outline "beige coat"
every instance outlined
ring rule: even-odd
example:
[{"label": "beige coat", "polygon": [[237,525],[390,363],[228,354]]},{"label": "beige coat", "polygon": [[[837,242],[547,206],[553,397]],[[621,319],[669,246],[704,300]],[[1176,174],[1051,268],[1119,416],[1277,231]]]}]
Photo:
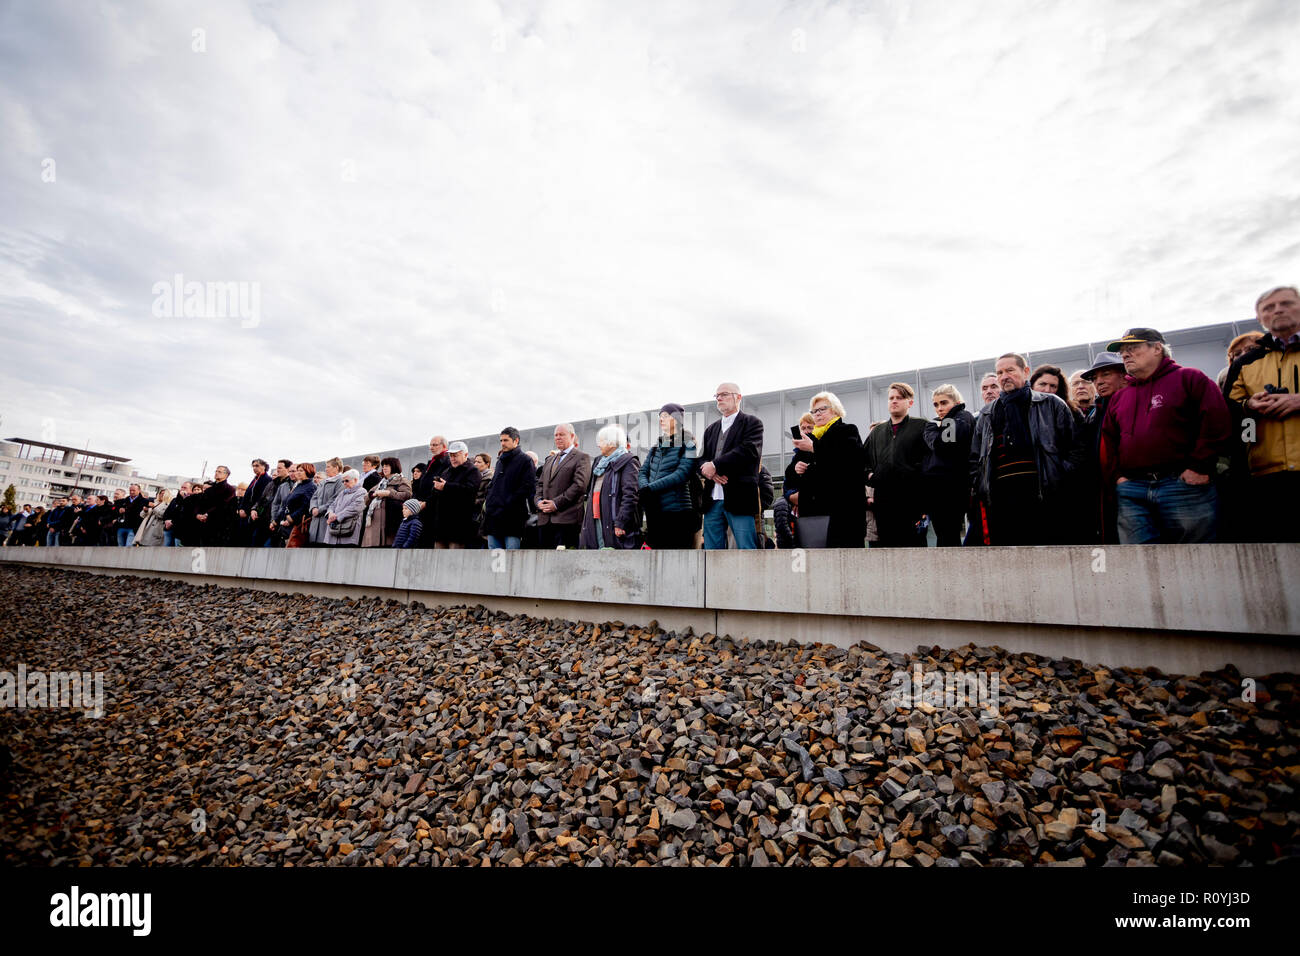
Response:
[{"label": "beige coat", "polygon": [[[399,473],[379,481],[369,494],[366,510],[366,522],[361,539],[361,547],[391,547],[401,520],[402,503],[412,496],[412,488],[407,478]],[[385,497],[376,497],[374,493],[385,488],[392,493]]]}]

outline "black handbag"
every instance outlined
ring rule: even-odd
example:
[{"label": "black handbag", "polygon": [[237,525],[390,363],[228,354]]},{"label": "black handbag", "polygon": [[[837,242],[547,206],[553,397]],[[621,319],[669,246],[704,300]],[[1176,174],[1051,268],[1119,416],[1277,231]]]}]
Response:
[{"label": "black handbag", "polygon": [[828,540],[830,519],[829,515],[799,516],[795,522],[795,541],[796,547],[808,549],[813,548],[826,548]]}]

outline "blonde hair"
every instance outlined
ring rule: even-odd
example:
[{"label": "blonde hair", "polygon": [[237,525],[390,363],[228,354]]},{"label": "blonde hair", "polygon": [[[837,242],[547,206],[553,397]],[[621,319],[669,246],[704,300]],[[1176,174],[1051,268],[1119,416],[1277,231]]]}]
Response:
[{"label": "blonde hair", "polygon": [[819,400],[825,400],[837,417],[843,418],[846,413],[843,405],[835,394],[827,391],[823,391],[818,393],[811,398],[809,408],[811,409]]},{"label": "blonde hair", "polygon": [[951,384],[943,384],[934,389],[932,397],[937,397],[941,395],[948,396],[956,406],[963,403],[963,399],[957,388]]},{"label": "blonde hair", "polygon": [[889,385],[889,390],[898,390],[903,397],[909,399],[914,399],[915,393],[911,386],[904,383],[896,382]]},{"label": "blonde hair", "polygon": [[800,416],[799,423],[801,425],[806,422],[810,424],[815,424],[815,420],[813,416],[810,412],[805,412]]},{"label": "blonde hair", "polygon": [[330,459],[326,463],[326,467],[332,466],[336,468],[339,473],[342,473],[346,468],[341,458],[336,456]]}]

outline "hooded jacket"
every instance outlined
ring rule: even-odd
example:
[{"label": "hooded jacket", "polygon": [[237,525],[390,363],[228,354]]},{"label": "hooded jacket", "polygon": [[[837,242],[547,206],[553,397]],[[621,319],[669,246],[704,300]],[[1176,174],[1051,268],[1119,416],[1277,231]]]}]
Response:
[{"label": "hooded jacket", "polygon": [[1118,477],[1140,477],[1148,472],[1175,476],[1188,469],[1206,475],[1215,475],[1218,456],[1225,451],[1231,429],[1227,404],[1215,383],[1199,370],[1183,367],[1166,356],[1148,380],[1140,382],[1128,375],[1128,387],[1112,395],[1102,422],[1104,482],[1112,486]]}]

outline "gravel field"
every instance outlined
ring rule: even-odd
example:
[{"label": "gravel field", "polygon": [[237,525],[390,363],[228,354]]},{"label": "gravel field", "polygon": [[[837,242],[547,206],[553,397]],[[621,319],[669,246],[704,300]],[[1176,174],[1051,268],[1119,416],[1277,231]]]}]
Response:
[{"label": "gravel field", "polygon": [[[11,864],[944,866],[1261,864],[1300,857],[1295,675],[1241,675],[1232,670],[1189,676],[1090,665],[985,647],[889,654],[871,646],[780,645],[606,623],[597,626],[462,608],[436,610],[375,600],[343,601],[146,579],[5,566],[0,572],[0,670],[9,674],[10,699],[0,713],[0,858]],[[97,719],[78,708],[17,708],[13,696],[19,665],[26,673],[103,672],[104,714]],[[973,702],[935,697],[933,681],[957,672],[984,695]]]}]

